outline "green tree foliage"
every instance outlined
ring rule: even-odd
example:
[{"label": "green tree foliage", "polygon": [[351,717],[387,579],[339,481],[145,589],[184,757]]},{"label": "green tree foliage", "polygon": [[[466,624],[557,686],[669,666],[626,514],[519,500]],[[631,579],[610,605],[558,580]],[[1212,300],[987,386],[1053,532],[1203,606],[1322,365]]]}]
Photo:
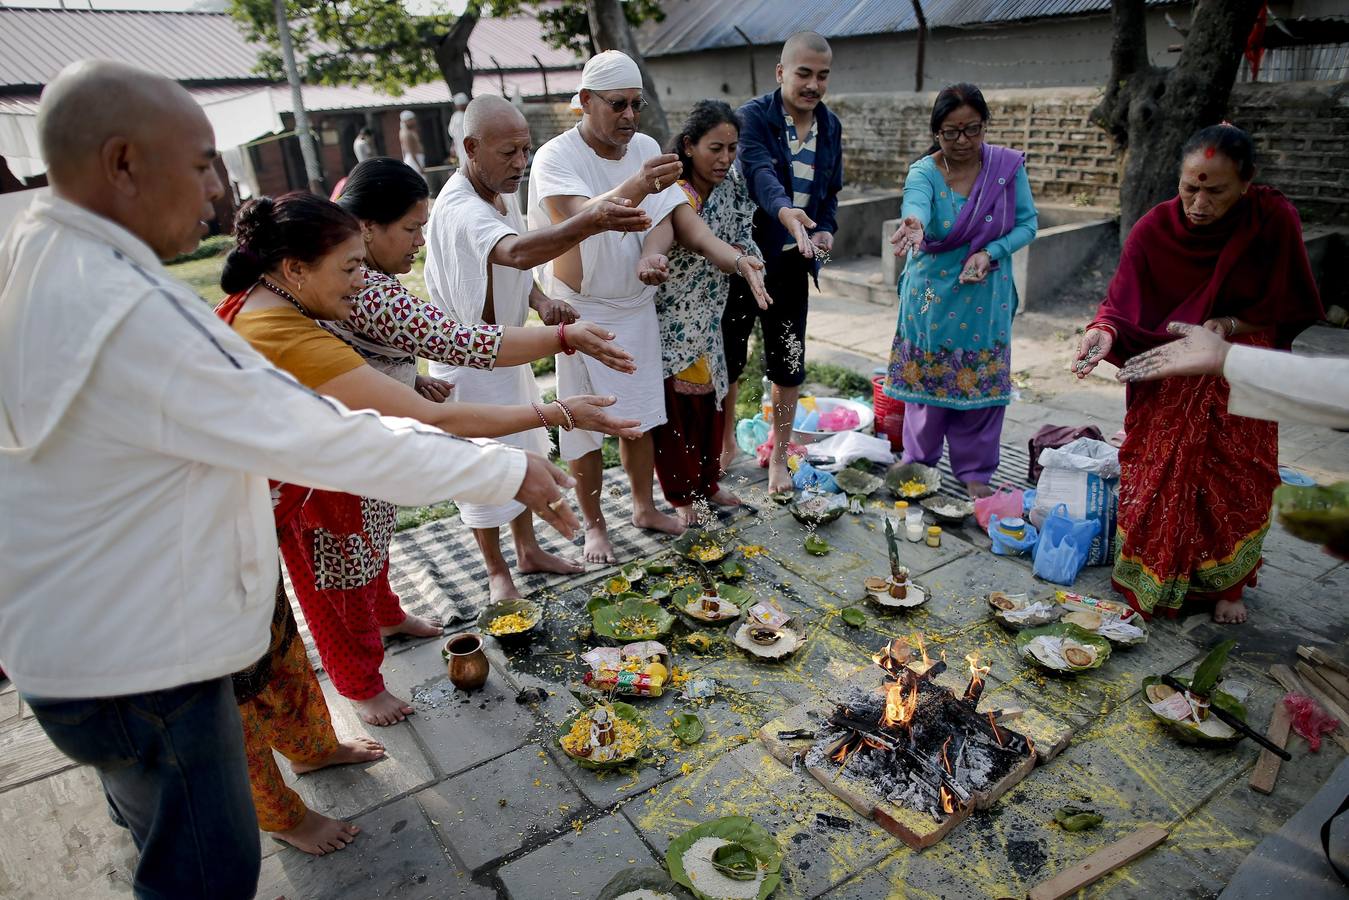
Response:
[{"label": "green tree foliage", "polygon": [[[287,0],[287,11],[301,75],[306,82],[327,84],[360,83],[375,86],[396,95],[405,87],[443,78],[453,90],[471,94],[472,78],[464,59],[469,37],[480,16],[537,15],[545,42],[586,56],[593,51],[586,0],[564,0],[560,5],[540,0],[491,0],[470,3],[463,14],[411,15],[401,3],[384,0]],[[230,13],[246,27],[249,38],[266,47],[260,56],[259,71],[282,81],[284,77],[276,37],[272,0],[230,0]],[[633,28],[645,21],[664,19],[658,0],[632,0],[623,4],[627,20]]]}]

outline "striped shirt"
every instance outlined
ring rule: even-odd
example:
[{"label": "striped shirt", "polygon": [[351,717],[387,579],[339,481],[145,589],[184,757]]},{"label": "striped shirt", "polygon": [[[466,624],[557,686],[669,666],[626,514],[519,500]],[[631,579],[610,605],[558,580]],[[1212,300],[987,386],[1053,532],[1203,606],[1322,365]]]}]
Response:
[{"label": "striped shirt", "polygon": [[[809,203],[815,174],[815,155],[817,128],[813,117],[809,131],[803,140],[799,140],[794,118],[784,111],[787,144],[791,159],[792,205],[797,208],[805,209]],[[795,249],[796,245],[795,241],[789,241],[784,245],[783,250]]]}]

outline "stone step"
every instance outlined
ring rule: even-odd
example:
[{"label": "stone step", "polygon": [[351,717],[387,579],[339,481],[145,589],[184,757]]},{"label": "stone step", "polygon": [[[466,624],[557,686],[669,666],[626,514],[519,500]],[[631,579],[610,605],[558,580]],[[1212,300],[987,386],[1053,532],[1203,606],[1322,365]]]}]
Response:
[{"label": "stone step", "polygon": [[873,256],[859,256],[832,262],[821,268],[819,275],[820,290],[825,293],[844,298],[866,302],[893,308],[896,304],[894,287],[883,284],[880,258]]}]

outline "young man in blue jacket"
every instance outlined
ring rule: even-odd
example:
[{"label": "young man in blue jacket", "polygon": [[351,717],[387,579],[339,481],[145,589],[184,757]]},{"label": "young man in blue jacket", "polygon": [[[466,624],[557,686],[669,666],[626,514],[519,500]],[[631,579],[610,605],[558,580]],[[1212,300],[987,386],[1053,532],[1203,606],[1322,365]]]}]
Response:
[{"label": "young man in blue jacket", "polygon": [[[779,89],[748,102],[738,110],[742,121],[737,161],[756,206],[752,233],[768,264],[764,284],[775,302],[766,310],[760,310],[742,278],[734,278],[723,322],[730,391],[726,402],[734,409],[738,381],[748,356],[748,343],[756,316],[762,321],[766,375],[772,383],[774,450],[769,465],[769,491],[791,490],[791,474],[785,462],[800,388],[805,378],[804,350],[809,281],[828,257],[836,228],[837,196],[843,184],[840,122],[824,105],[833,52],[824,37],[814,32],[799,32],[785,41],[776,71]],[[733,429],[728,429],[722,464],[728,465],[736,453]]]}]

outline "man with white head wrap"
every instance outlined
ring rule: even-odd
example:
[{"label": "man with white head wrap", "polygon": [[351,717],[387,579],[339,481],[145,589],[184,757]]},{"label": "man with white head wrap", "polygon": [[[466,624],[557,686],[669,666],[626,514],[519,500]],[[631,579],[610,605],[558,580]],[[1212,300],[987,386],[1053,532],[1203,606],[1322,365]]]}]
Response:
[{"label": "man with white head wrap", "polygon": [[[634,526],[677,534],[685,529],[680,520],[657,509],[653,497],[654,448],[649,430],[666,421],[658,321],[654,303],[655,288],[640,280],[637,267],[643,255],[643,234],[609,232],[590,237],[540,269],[543,291],[572,305],[582,318],[608,328],[638,363],[632,375],[611,371],[585,358],[565,353],[557,357],[558,389],[564,393],[581,387],[617,396],[613,414],[641,421],[642,438],[621,440],[621,457],[631,485]],[[535,156],[530,178],[528,218],[531,229],[562,222],[594,203],[623,198],[645,210],[653,223],[660,224],[688,199],[674,184],[683,169],[676,154],[663,154],[654,139],[636,131],[643,102],[641,71],[629,57],[611,49],[588,60],[573,105],[582,108],[580,124],[543,145]],[[558,447],[578,482],[577,495],[586,527],[585,560],[610,564],[616,561],[601,507],[602,435],[578,430],[561,434]],[[742,254],[715,238],[702,220],[694,216],[687,228],[674,228],[681,243],[712,260],[725,272],[735,271]]]},{"label": "man with white head wrap", "polygon": [[[425,279],[431,299],[453,320],[463,323],[523,326],[532,307],[547,326],[560,326],[559,335],[579,346],[574,309],[545,295],[534,283],[531,269],[556,257],[584,239],[607,230],[644,232],[652,224],[646,213],[626,200],[597,203],[559,224],[527,231],[516,194],[529,160],[531,141],[528,123],[508,100],[487,94],[467,103],[463,126],[465,144],[459,167],[437,198],[428,222]],[[502,505],[459,503],[462,522],[472,528],[487,567],[491,602],[522,597],[500,550],[500,527],[509,524],[513,536],[519,572],[577,573],[584,567],[544,551],[538,544],[530,511],[513,499]],[[500,366],[487,370],[431,362],[431,374],[454,385],[454,401],[501,404],[525,404],[539,400],[530,365]],[[536,429],[501,438],[501,442],[546,454],[548,447],[545,433]],[[601,360],[602,364],[631,370],[631,359]]]},{"label": "man with white head wrap", "polygon": [[417,121],[415,113],[410,110],[405,110],[400,113],[400,124],[399,137],[403,162],[424,175],[425,165],[425,156],[420,136],[417,130]]}]

